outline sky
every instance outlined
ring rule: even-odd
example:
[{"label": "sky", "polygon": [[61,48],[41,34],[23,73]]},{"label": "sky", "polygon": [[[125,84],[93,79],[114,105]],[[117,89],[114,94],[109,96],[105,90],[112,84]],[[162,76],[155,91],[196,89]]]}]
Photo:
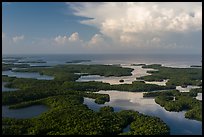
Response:
[{"label": "sky", "polygon": [[69,54],[82,53],[86,54],[109,53],[145,53],[156,54],[161,53],[165,54],[169,53],[184,54],[202,54],[202,2],[143,2],[2,2],[2,54]]}]

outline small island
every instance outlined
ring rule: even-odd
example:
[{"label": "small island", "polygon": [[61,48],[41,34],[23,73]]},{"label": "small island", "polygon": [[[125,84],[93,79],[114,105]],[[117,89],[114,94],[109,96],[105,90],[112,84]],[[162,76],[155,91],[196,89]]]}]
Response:
[{"label": "small island", "polygon": [[35,60],[37,61],[33,60],[35,61],[19,61],[16,63],[46,63],[46,61],[40,60]]},{"label": "small island", "polygon": [[118,81],[121,82],[121,83],[125,81],[122,79]]},{"label": "small island", "polygon": [[78,63],[87,62],[91,62],[91,60],[71,60],[73,61],[68,61],[65,63]]},{"label": "small island", "polygon": [[194,67],[197,68],[195,67],[201,68],[203,66],[199,65],[192,65],[189,67]]}]

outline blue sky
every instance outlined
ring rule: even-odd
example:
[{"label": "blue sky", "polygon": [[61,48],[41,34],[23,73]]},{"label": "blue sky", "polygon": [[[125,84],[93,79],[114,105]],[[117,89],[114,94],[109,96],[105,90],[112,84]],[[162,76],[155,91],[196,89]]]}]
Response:
[{"label": "blue sky", "polygon": [[2,5],[2,46],[3,54],[23,54],[60,53],[137,53],[190,53],[201,54],[202,48],[202,3],[139,3],[135,2],[131,3],[76,3],[72,2],[68,3],[60,2],[4,2]]}]

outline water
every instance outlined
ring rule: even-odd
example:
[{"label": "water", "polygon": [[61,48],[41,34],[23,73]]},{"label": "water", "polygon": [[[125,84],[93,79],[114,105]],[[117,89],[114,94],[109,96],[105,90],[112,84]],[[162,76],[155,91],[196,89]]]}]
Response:
[{"label": "water", "polygon": [[[116,76],[106,77],[98,75],[92,75],[82,76],[77,80],[75,81],[79,82],[96,81],[101,81],[105,83],[108,83],[112,85],[117,84],[132,84],[133,81],[139,81],[136,79],[142,76],[150,75],[150,74],[146,72],[149,71],[158,71],[154,69],[148,69],[150,68],[146,69],[142,68],[142,66],[132,66],[129,64],[122,64],[121,66],[125,68],[130,68],[134,69],[131,73],[133,74],[130,76],[114,77]],[[120,82],[121,79],[125,80],[123,81],[125,82]]]},{"label": "water", "polygon": [[123,129],[123,133],[131,131],[130,130],[130,125],[129,125]]},{"label": "water", "polygon": [[168,81],[168,79],[166,80],[164,80],[160,82],[159,81],[155,81],[149,82],[150,81],[145,81],[146,84],[154,84],[158,85],[165,86]]},{"label": "water", "polygon": [[3,87],[8,83],[6,82],[2,82],[2,92],[13,91],[19,90],[14,88],[9,88]]},{"label": "water", "polygon": [[48,107],[44,105],[33,105],[35,106],[30,106],[25,108],[13,109],[9,109],[8,106],[2,106],[2,117],[7,117],[21,119],[30,118],[35,117],[48,110]]},{"label": "water", "polygon": [[183,88],[180,86],[176,86],[176,89],[180,91],[181,92],[190,92],[190,89],[201,88],[201,86],[196,86],[188,85],[187,87]]},{"label": "water", "polygon": [[202,93],[198,93],[196,98],[197,100],[201,100],[202,102]]},{"label": "water", "polygon": [[[133,67],[136,69],[132,72],[133,76],[117,77],[112,77],[110,78],[98,76],[93,76],[83,77],[78,80],[98,80],[109,83],[114,84],[118,84],[120,79],[125,79],[124,83],[132,83],[132,81],[136,80],[135,78],[149,74],[146,73],[146,69],[142,69],[141,66],[130,66],[130,64],[162,64],[163,66],[178,67],[189,67],[192,65],[198,65],[202,66],[201,57],[203,55],[181,55],[159,54],[155,55],[135,54],[77,54],[67,55],[64,54],[60,55],[12,55],[14,57],[23,57],[22,59],[26,58],[26,60],[42,60],[47,62],[45,63],[30,63],[30,65],[41,66],[52,66],[60,64],[67,64],[66,61],[79,60],[91,60],[91,62],[83,62],[79,64],[123,64],[120,66],[127,67]],[[179,112],[168,112],[163,108],[156,104],[153,98],[143,98],[142,93],[123,92],[111,91],[101,91],[98,93],[109,94],[110,96],[110,102],[106,102],[104,105],[99,105],[94,102],[94,99],[84,98],[84,104],[88,104],[88,107],[96,111],[99,111],[100,107],[108,105],[114,107],[114,111],[127,110],[134,110],[144,114],[159,117],[171,128],[171,134],[174,135],[185,135],[183,134],[190,135],[190,134],[197,135],[202,135],[202,122],[187,119],[184,117],[185,111]],[[34,116],[36,116],[45,111],[45,108],[43,109],[44,106],[39,107],[33,106],[26,108],[19,109],[13,110],[9,110],[6,106],[2,106],[2,116],[9,116],[19,118],[26,118],[38,112],[40,112]],[[22,77],[27,78],[35,78],[40,79],[46,77],[45,79],[50,80],[52,79],[38,73],[25,73],[15,72],[9,71],[5,72],[5,71],[1,74],[10,74],[10,76]],[[176,87],[181,91],[189,91],[188,88],[183,89],[180,87]],[[203,99],[199,93],[197,99]],[[166,81],[161,82],[156,84],[162,84],[164,85]],[[7,57],[11,55],[3,55],[3,57]],[[30,115],[25,115],[28,113]]]},{"label": "water", "polygon": [[112,106],[114,109],[114,111],[127,110],[134,110],[147,115],[154,116],[161,118],[170,128],[170,134],[173,135],[201,135],[202,133],[202,122],[194,120],[186,119],[184,115],[186,111],[178,112],[169,112],[159,105],[155,103],[154,98],[143,98],[143,93],[128,92],[114,91],[110,91],[112,90],[104,91],[102,90],[97,93],[105,94],[109,94],[110,98],[110,102],[106,102],[106,103],[101,105],[94,103],[94,99],[84,98],[84,104],[85,104],[91,109],[96,110],[94,111],[99,111],[100,107],[107,106]]},{"label": "water", "polygon": [[54,78],[55,77],[45,75],[41,75],[37,72],[31,72],[33,73],[29,72],[14,72],[10,70],[8,71],[2,71],[2,75],[8,75],[10,77],[25,78],[32,78],[42,80],[53,80]]},{"label": "water", "polygon": [[137,63],[152,64],[157,63],[162,64],[166,66],[181,67],[189,67],[192,65],[201,65],[202,67],[202,55],[188,55],[168,54],[58,54],[52,54],[48,55],[44,54],[42,55],[38,54],[40,55],[3,55],[3,57],[10,57],[8,56],[17,57],[22,57],[27,59],[28,60],[42,60],[47,62],[45,63],[39,63],[39,65],[46,65],[50,66],[60,64],[66,64],[67,61],[78,60],[91,60],[91,62],[85,62],[81,64],[128,64]]}]

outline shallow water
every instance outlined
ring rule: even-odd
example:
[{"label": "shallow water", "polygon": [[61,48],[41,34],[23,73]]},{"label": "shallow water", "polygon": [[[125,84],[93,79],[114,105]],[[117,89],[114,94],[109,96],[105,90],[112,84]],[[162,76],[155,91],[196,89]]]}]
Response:
[{"label": "shallow water", "polygon": [[2,75],[8,75],[10,77],[25,78],[33,78],[41,80],[53,80],[54,78],[55,77],[44,75],[40,75],[39,73],[35,72],[36,73],[32,72],[33,73],[27,72],[14,72],[10,70],[8,71],[2,71]]},{"label": "shallow water", "polygon": [[[122,66],[122,67],[127,68],[131,68],[135,69],[131,72],[133,74],[130,76],[114,77],[110,76],[112,77],[106,77],[98,75],[92,75],[82,76],[77,80],[75,81],[80,82],[96,81],[100,81],[106,83],[110,83],[111,85],[118,84],[132,84],[133,81],[138,81],[137,78],[148,75],[152,75],[146,72],[149,71],[158,71],[154,69],[145,69],[141,67],[143,66],[136,66],[126,65],[124,64],[120,66]],[[125,80],[123,81],[125,82],[120,82],[121,79]]]},{"label": "shallow water", "polygon": [[25,108],[13,109],[9,109],[8,106],[2,106],[2,117],[7,117],[20,119],[20,118],[24,119],[26,118],[30,118],[40,115],[42,113],[47,111],[48,109],[48,107],[44,105],[33,105],[35,106],[30,106]]},{"label": "shallow water", "polygon": [[94,99],[84,98],[84,104],[86,104],[89,108],[94,110],[97,111],[101,108],[100,107],[108,105],[114,107],[114,111],[127,110],[134,110],[147,115],[154,116],[161,118],[170,128],[171,129],[170,133],[173,135],[191,135],[189,134],[196,135],[201,135],[202,133],[202,123],[198,121],[194,120],[187,119],[184,117],[185,111],[179,112],[169,112],[159,105],[155,103],[154,98],[143,98],[143,93],[141,92],[131,92],[111,91],[112,90],[104,91],[102,90],[96,93],[106,94],[109,94],[110,98],[110,102],[106,102],[105,104],[101,105],[94,103]]}]

